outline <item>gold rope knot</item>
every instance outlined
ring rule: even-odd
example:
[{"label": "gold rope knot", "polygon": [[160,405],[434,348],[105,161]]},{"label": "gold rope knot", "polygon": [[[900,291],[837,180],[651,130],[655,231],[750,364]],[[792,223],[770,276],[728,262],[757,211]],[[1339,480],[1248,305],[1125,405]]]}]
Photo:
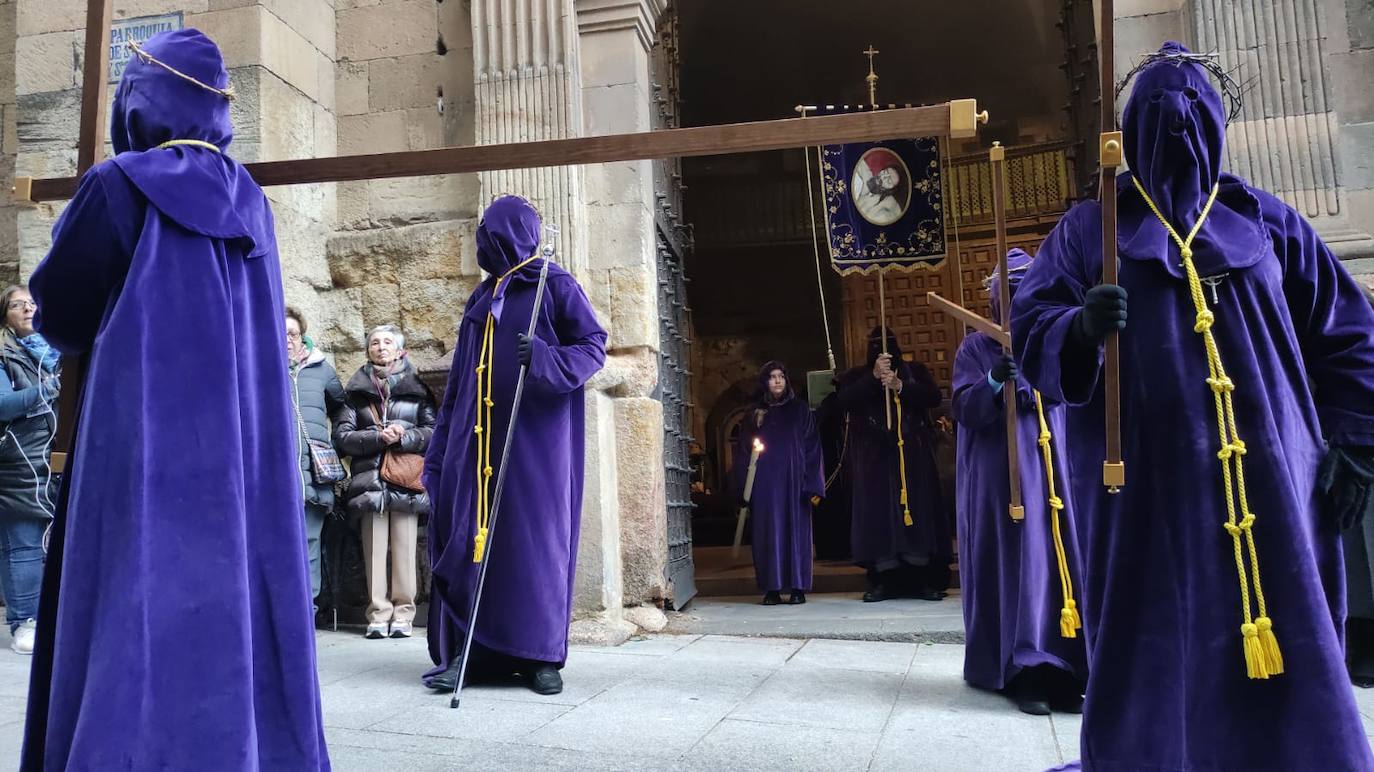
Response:
[{"label": "gold rope knot", "polygon": [[1233,537],[1238,537],[1240,533],[1240,527],[1234,523],[1228,522],[1223,522],[1223,528]]},{"label": "gold rope knot", "polygon": [[493,467],[487,465],[484,469],[484,477],[491,477],[493,473]]},{"label": "gold rope knot", "polygon": [[1252,623],[1246,623],[1241,625],[1241,631],[1243,636],[1248,639],[1257,637],[1258,633],[1258,628],[1256,624]]},{"label": "gold rope knot", "polygon": [[1252,513],[1248,513],[1240,522],[1238,526],[1240,530],[1248,532],[1251,530],[1256,516]]},{"label": "gold rope knot", "polygon": [[1209,310],[1204,309],[1197,314],[1194,331],[1200,333],[1207,331],[1212,327],[1215,321],[1215,315]]},{"label": "gold rope knot", "polygon": [[490,408],[494,406],[494,402],[490,399],[489,398],[484,400],[484,402],[485,406]]},{"label": "gold rope knot", "polygon": [[1059,497],[1055,496],[1050,496],[1048,501],[1049,505],[1053,510],[1062,511],[1065,507],[1063,500]]},{"label": "gold rope knot", "polygon": [[474,432],[479,435],[483,433],[483,427],[479,424],[474,427]]}]

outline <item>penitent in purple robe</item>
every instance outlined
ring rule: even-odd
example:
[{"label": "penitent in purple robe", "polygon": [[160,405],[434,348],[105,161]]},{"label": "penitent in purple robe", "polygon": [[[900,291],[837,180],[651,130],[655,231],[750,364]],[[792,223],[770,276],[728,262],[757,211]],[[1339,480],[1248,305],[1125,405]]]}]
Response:
[{"label": "penitent in purple robe", "polygon": [[[737,497],[742,499],[755,438],[763,444],[763,450],[757,462],[749,506],[751,524],[753,561],[758,588],[765,591],[811,590],[813,569],[812,525],[811,521],[812,499],[824,495],[821,448],[815,420],[808,405],[795,397],[789,381],[788,390],[780,400],[772,401],[765,396],[745,415],[734,450],[733,476]],[[768,376],[775,370],[786,369],[778,362],[769,362],[760,373],[760,386],[766,396]]]},{"label": "penitent in purple robe", "polygon": [[[1128,177],[1120,184],[1119,282],[1129,293],[1129,323],[1120,337],[1123,451],[1128,483],[1116,496],[1099,486],[1079,485],[1076,514],[1084,556],[1083,623],[1090,631],[1089,683],[1080,741],[1084,770],[1371,770],[1374,762],[1342,660],[1344,582],[1338,524],[1320,519],[1313,486],[1325,434],[1335,443],[1374,445],[1374,315],[1351,278],[1301,215],[1275,197],[1219,171],[1225,127],[1219,98],[1199,66],[1165,61],[1140,72],[1124,114],[1125,144],[1131,167],[1177,230],[1188,233],[1215,181],[1221,193],[1192,249],[1199,276],[1218,278],[1204,292],[1221,358],[1232,381],[1235,419],[1247,449],[1244,467],[1265,601],[1283,657],[1283,672],[1264,679],[1249,679],[1242,649],[1242,596],[1221,475],[1217,417],[1197,316],[1176,246]],[[1072,339],[1083,296],[1101,277],[1100,208],[1091,201],[1072,209],[1044,242],[1013,303],[1013,333],[1024,376],[1049,398],[1083,406],[1100,389],[1101,353]],[[1075,473],[1098,476],[1103,442],[1101,412],[1082,410],[1074,417]]]},{"label": "penitent in purple robe", "polygon": [[[1087,674],[1083,632],[1075,629],[1075,638],[1062,637],[1060,621],[1065,599],[1054,540],[1046,467],[1038,441],[1042,430],[1032,390],[1024,383],[991,385],[990,373],[1003,357],[1003,347],[986,334],[975,332],[964,338],[954,362],[952,414],[958,425],[956,513],[958,530],[960,583],[965,627],[964,679],[977,688],[1004,689],[1021,670],[1048,665],[1073,674],[1081,682]],[[1064,407],[1043,399],[1045,418],[1050,434],[1056,496],[1065,503],[1060,517],[1060,532],[1074,592],[1082,586],[1077,544],[1072,524],[1074,508],[1068,485]],[[1007,435],[1003,400],[1014,386],[1018,396],[1018,459],[1025,519],[1016,523],[1010,518]],[[1031,260],[1026,253],[1015,249],[1008,259],[1014,282]],[[996,279],[992,291],[994,317],[1000,318]]]},{"label": "penitent in purple robe", "polygon": [[582,499],[585,431],[583,385],[604,365],[606,336],[577,280],[556,264],[550,265],[510,458],[501,459],[520,367],[517,354],[518,337],[528,330],[542,259],[533,259],[540,240],[540,216],[525,199],[508,195],[493,202],[485,212],[477,233],[479,266],[490,275],[470,297],[462,320],[447,387],[425,463],[425,483],[434,504],[428,532],[434,590],[429,615],[428,642],[435,668],[425,678],[441,673],[458,653],[471,615],[479,565],[473,561],[478,493],[478,368],[489,311],[495,315],[491,421],[483,421],[483,433],[490,441],[490,466],[494,471],[509,463],[499,515],[487,546],[488,571],[474,641],[486,649],[520,659],[562,664],[566,658]]},{"label": "penitent in purple robe", "polygon": [[[942,393],[922,363],[904,361],[895,336],[888,335],[888,350],[903,385],[901,422],[898,426],[895,405],[892,414],[893,429],[889,430],[884,405],[885,391],[872,372],[881,347],[877,329],[870,336],[868,364],[849,370],[839,378],[838,393],[848,419],[848,446],[844,463],[850,476],[852,509],[852,551],[854,563],[879,573],[906,566],[927,567],[932,589],[941,590],[947,586],[952,543],[933,453],[933,435],[926,411],[939,405]],[[912,525],[905,525],[902,506],[898,432],[905,441],[906,482]]]},{"label": "penitent in purple robe", "polygon": [[[223,153],[232,134],[227,99],[132,56],[114,98],[111,135],[118,156],[91,169],[54,229],[52,248],[31,279],[42,334],[65,354],[88,352],[89,360],[70,485],[64,485],[46,570],[25,735],[23,770],[99,769],[328,770],[322,727],[293,409],[283,348],[283,294],[272,215],[266,197],[242,167]],[[229,81],[218,48],[200,33],[189,29],[155,35],[143,47],[149,55],[207,84],[222,88]],[[213,147],[178,145],[157,149],[168,140],[199,140]]]}]

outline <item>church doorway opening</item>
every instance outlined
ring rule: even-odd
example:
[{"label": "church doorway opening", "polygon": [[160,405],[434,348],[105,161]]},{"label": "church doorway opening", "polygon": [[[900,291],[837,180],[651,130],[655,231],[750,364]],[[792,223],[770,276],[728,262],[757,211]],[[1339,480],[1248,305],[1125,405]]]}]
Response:
[{"label": "church doorway opening", "polygon": [[[977,143],[941,146],[946,257],[918,270],[885,276],[887,321],[908,358],[926,365],[943,391],[944,403],[932,412],[942,482],[940,494],[952,519],[954,432],[948,416],[951,369],[963,327],[929,306],[925,293],[933,291],[988,314],[982,280],[996,264],[987,147],[995,140],[1008,147],[1009,245],[1033,251],[1079,191],[1096,162],[1085,155],[1094,109],[1078,75],[1093,68],[1091,3],[1072,0],[1019,0],[1015,3],[973,2],[942,8],[938,14],[894,14],[897,4],[876,0],[846,2],[843,13],[798,13],[793,0],[761,0],[731,7],[732,23],[721,25],[718,4],[693,2],[679,11],[677,41],[681,124],[689,126],[791,117],[797,105],[868,105],[868,51],[874,51],[878,104],[919,104],[974,96],[994,114]],[[691,491],[690,544],[695,590],[702,596],[735,596],[757,602],[747,527],[742,548],[733,550],[739,505],[731,481],[736,437],[756,397],[758,370],[769,360],[785,361],[797,395],[816,407],[831,387],[829,349],[838,372],[863,363],[867,333],[880,322],[877,276],[840,276],[831,268],[819,188],[817,154],[798,150],[682,160],[683,206],[693,245],[683,273],[691,335],[687,461]],[[827,500],[814,515],[815,592],[858,592],[865,574],[850,563],[848,502]],[[972,35],[980,49],[1016,51],[1016,78],[1008,77],[1008,58],[967,56]],[[829,437],[833,457],[843,444],[843,434]],[[759,35],[756,30],[781,26],[784,34]]]}]

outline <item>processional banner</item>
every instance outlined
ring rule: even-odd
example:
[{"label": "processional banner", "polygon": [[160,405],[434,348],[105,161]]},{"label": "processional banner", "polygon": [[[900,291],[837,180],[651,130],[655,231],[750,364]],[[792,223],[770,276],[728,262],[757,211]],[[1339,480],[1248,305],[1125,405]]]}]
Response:
[{"label": "processional banner", "polygon": [[[833,268],[841,274],[868,273],[876,270],[903,269],[939,264],[946,254],[940,147],[936,137],[822,146],[819,161],[828,241]],[[828,107],[819,108],[818,114],[825,115],[871,108]]]}]

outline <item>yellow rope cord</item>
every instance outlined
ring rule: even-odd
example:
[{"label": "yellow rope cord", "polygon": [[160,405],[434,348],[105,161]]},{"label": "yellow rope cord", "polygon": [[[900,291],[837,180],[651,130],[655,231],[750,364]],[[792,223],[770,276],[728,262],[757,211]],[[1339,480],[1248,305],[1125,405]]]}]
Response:
[{"label": "yellow rope cord", "polygon": [[900,494],[900,500],[903,510],[903,520],[905,527],[913,526],[913,521],[910,511],[904,448],[905,442],[902,430],[902,408],[899,393],[894,391],[893,398],[896,408],[897,443],[899,452],[900,482],[901,489]]},{"label": "yellow rope cord", "polygon": [[482,563],[488,535],[491,501],[490,485],[493,472],[491,453],[494,402],[492,398],[493,390],[495,318],[491,308],[503,282],[513,274],[536,259],[532,257],[512,268],[496,280],[493,288],[483,334],[483,342],[475,371],[477,387],[476,402],[476,424],[474,428],[477,444],[476,478],[477,483],[476,530],[474,541],[474,563]]},{"label": "yellow rope cord", "polygon": [[1061,513],[1065,508],[1063,500],[1056,495],[1053,455],[1051,446],[1052,436],[1045,416],[1041,394],[1036,390],[1034,394],[1039,425],[1038,443],[1043,457],[1046,476],[1048,501],[1052,526],[1052,536],[1057,560],[1063,599],[1060,622],[1061,636],[1068,639],[1076,638],[1076,631],[1083,626],[1073,596],[1073,586],[1061,529]]},{"label": "yellow rope cord", "polygon": [[[1227,520],[1222,526],[1232,538],[1241,596],[1243,649],[1248,676],[1253,679],[1263,679],[1284,673],[1284,664],[1263,594],[1253,528],[1255,514],[1250,511],[1245,490],[1243,459],[1248,450],[1239,435],[1232,400],[1235,383],[1226,374],[1212,330],[1216,316],[1208,308],[1192,256],[1191,244],[1209,213],[1220,187],[1214,187],[1201,215],[1186,239],[1181,238],[1136,178],[1135,185],[1147,204],[1179,247],[1196,315],[1194,330],[1202,336],[1208,359],[1209,375],[1206,382],[1214,397],[1220,442],[1217,457],[1222,461],[1222,477],[1227,509]],[[1250,596],[1251,583],[1254,589],[1258,615],[1253,617]],[[1250,568],[1248,582],[1245,557],[1248,553]]]},{"label": "yellow rope cord", "polygon": [[198,147],[210,150],[216,153],[220,153],[221,149],[211,143],[205,141],[192,139],[177,139],[164,142],[156,146],[157,149],[165,149],[176,146],[189,146]]}]

